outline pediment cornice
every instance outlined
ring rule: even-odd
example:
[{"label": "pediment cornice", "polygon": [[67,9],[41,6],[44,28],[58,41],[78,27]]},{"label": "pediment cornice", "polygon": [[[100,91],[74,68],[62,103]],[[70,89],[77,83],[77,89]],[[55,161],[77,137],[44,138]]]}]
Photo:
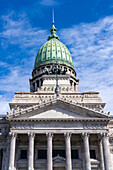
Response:
[{"label": "pediment cornice", "polygon": [[14,121],[21,122],[27,122],[32,121],[30,122],[34,121],[32,122],[36,121],[41,122],[106,122],[110,121],[110,118],[76,118],[78,119],[74,118],[69,118],[67,119],[63,118],[59,119],[58,117],[58,119],[54,118],[56,119],[50,118],[45,118],[47,119],[43,118],[39,119],[40,118],[10,118],[9,121],[12,122],[16,122]]},{"label": "pediment cornice", "polygon": [[43,102],[39,104],[35,105],[33,105],[22,110],[19,110],[19,109],[15,111],[14,109],[10,114],[8,113],[6,117],[8,121],[11,118],[15,118],[19,116],[20,115],[26,114],[34,111],[38,111],[42,109],[43,109],[47,110],[48,108],[48,106],[52,106],[57,105],[57,106],[61,105],[60,106],[65,108],[65,107],[70,110],[74,112],[75,111],[82,112],[80,113],[84,112],[85,115],[86,113],[92,115],[91,117],[94,117],[92,116],[97,117],[106,118],[110,118],[110,116],[104,113],[99,113],[101,112],[94,111],[90,109],[80,105],[76,103],[73,104],[73,103],[65,101],[61,99],[54,99],[52,100],[47,102]]}]

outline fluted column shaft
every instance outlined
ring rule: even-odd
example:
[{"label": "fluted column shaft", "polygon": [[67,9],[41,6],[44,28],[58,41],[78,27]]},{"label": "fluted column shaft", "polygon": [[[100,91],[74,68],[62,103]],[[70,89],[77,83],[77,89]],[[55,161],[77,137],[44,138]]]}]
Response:
[{"label": "fluted column shaft", "polygon": [[107,133],[103,133],[102,136],[103,152],[104,158],[105,170],[110,170],[110,156],[109,143],[109,137]]},{"label": "fluted column shaft", "polygon": [[34,140],[35,134],[34,133],[30,133],[28,134],[29,138],[29,147],[28,160],[28,170],[34,170]]},{"label": "fluted column shaft", "polygon": [[5,170],[6,168],[5,163],[4,165],[5,161],[6,154],[6,150],[7,149],[3,148],[3,152],[2,165],[2,170]]},{"label": "fluted column shaft", "polygon": [[52,156],[52,139],[53,135],[54,134],[50,133],[45,134],[47,135],[47,170],[52,170],[53,169]]},{"label": "fluted column shaft", "polygon": [[100,157],[100,168],[101,170],[105,170],[104,167],[104,163],[103,150],[102,139],[100,135],[99,138],[99,143]]},{"label": "fluted column shaft", "polygon": [[66,170],[72,170],[72,166],[71,155],[71,141],[70,143],[71,134],[69,133],[63,134],[65,135],[65,139],[66,153]]},{"label": "fluted column shaft", "polygon": [[9,163],[9,170],[14,170],[15,154],[15,152],[16,140],[17,134],[15,133],[11,133],[11,137],[10,148]]},{"label": "fluted column shaft", "polygon": [[90,158],[89,145],[89,134],[88,133],[84,133],[82,134],[83,138],[84,152],[85,168],[85,170],[91,170]]}]

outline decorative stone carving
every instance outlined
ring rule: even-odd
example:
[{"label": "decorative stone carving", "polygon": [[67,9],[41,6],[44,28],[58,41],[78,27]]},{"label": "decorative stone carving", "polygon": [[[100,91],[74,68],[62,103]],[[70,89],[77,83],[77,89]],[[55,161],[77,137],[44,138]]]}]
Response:
[{"label": "decorative stone carving", "polygon": [[73,133],[64,133],[65,138],[70,138],[72,134]]},{"label": "decorative stone carving", "polygon": [[53,138],[53,133],[46,133],[47,138]]},{"label": "decorative stone carving", "polygon": [[86,138],[84,139],[89,138],[90,134],[91,133],[84,132],[86,133],[82,133],[82,138]]},{"label": "decorative stone carving", "polygon": [[17,137],[17,133],[11,133],[10,131],[9,136],[12,138],[16,138]]},{"label": "decorative stone carving", "polygon": [[33,138],[34,140],[35,134],[36,133],[28,133],[29,138]]}]

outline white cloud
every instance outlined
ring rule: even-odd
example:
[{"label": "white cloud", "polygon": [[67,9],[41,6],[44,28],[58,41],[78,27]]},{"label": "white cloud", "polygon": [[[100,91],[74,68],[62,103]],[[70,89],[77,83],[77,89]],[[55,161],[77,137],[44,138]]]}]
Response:
[{"label": "white cloud", "polygon": [[[1,73],[2,70],[2,74],[0,74],[0,98],[1,99],[0,104],[0,114],[3,114],[7,112],[5,111],[9,111],[8,103],[12,101],[12,97],[16,91],[29,91],[29,78],[31,77],[31,73],[33,68],[35,56],[39,49],[42,44],[45,43],[48,34],[47,34],[46,30],[44,30],[40,28],[36,28],[32,27],[27,18],[24,14],[18,16],[17,17],[13,11],[7,15],[3,16],[2,17],[3,29],[0,33],[1,44],[1,48],[6,48],[7,50],[6,51],[10,50],[10,46],[13,46],[14,50],[7,56],[6,55],[6,60],[4,63],[4,57],[2,57],[1,55],[0,68],[0,73]],[[23,59],[22,58],[22,57],[18,55],[20,54],[21,56],[22,50],[25,55]],[[18,64],[15,59],[20,57],[20,61]],[[13,61],[11,65],[8,61]],[[13,94],[11,95],[9,97],[9,94]],[[3,55],[4,56],[4,52]]]},{"label": "white cloud", "polygon": [[8,99],[6,99],[8,98],[3,95],[0,95],[0,115],[3,114],[5,114],[10,111],[9,106],[9,104],[7,104],[11,101]]},{"label": "white cloud", "polygon": [[[15,14],[13,11],[7,15],[2,16],[3,27],[3,31],[0,33],[1,41],[1,45],[3,48],[7,48],[10,45],[18,45],[18,47],[25,50],[26,49],[31,48],[31,52],[39,46],[41,46],[47,38],[47,34],[46,30],[39,28],[32,27],[27,18],[25,15],[26,14],[20,14],[22,15],[15,16]],[[29,51],[30,53],[30,50]]]},{"label": "white cloud", "polygon": [[109,16],[111,17],[106,17],[96,22],[92,23],[83,23],[79,25],[73,26],[74,27],[64,29],[60,31],[60,36],[63,41],[69,48],[71,52],[73,59],[75,67],[76,72],[77,70],[77,75],[80,79],[80,91],[100,91],[100,94],[103,99],[104,100],[102,101],[107,103],[105,110],[106,112],[111,111],[112,115],[113,113],[113,16]]}]

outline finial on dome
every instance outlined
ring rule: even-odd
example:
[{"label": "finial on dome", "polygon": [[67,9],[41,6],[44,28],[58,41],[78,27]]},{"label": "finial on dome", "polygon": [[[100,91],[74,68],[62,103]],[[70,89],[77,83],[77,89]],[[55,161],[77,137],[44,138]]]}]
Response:
[{"label": "finial on dome", "polygon": [[48,38],[49,41],[51,38],[55,38],[59,40],[59,38],[56,34],[57,30],[54,25],[54,10],[53,8],[52,15],[52,28],[50,30],[51,34]]},{"label": "finial on dome", "polygon": [[53,12],[52,10],[53,14],[52,12],[53,18],[53,22],[52,23],[54,26],[54,10],[53,8]]}]

